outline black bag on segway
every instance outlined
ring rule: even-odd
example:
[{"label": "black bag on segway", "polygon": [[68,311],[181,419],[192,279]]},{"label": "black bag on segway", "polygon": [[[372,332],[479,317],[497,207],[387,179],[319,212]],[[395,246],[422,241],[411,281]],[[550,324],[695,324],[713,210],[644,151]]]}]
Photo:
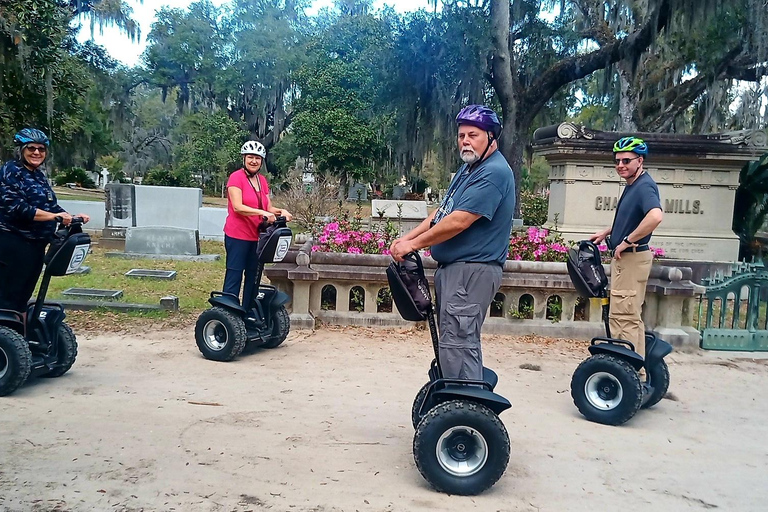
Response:
[{"label": "black bag on segway", "polygon": [[422,321],[427,319],[427,315],[431,307],[432,303],[429,284],[426,278],[420,257],[413,253],[409,253],[402,262],[391,262],[386,271],[393,300],[403,319],[411,321]]},{"label": "black bag on segway", "polygon": [[259,239],[257,243],[257,251],[260,263],[268,263],[279,262],[283,260],[289,250],[292,239],[292,230],[286,226],[284,218],[279,218],[282,219],[270,224],[264,224],[264,229],[260,225]]},{"label": "black bag on segway", "polygon": [[603,297],[608,284],[608,279],[605,273],[602,263],[599,249],[596,244],[590,241],[585,240],[579,242],[577,246],[568,250],[567,267],[568,271],[573,284],[579,294],[584,297],[588,298]]},{"label": "black bag on segway", "polygon": [[44,260],[46,267],[50,268],[51,275],[58,276],[64,276],[75,272],[83,262],[88,253],[90,247],[91,241],[90,235],[82,232],[82,228],[78,225],[74,225],[69,232],[66,228],[58,230],[55,234],[45,255]]}]

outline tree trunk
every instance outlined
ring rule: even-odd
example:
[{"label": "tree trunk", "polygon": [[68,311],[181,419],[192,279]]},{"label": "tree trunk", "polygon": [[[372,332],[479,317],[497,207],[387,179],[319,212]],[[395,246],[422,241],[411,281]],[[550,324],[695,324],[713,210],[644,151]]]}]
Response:
[{"label": "tree trunk", "polygon": [[515,179],[515,209],[514,218],[521,218],[520,190],[522,185],[521,180],[521,171],[523,166],[524,154],[526,145],[528,138],[528,131],[529,127],[525,128],[509,129],[505,128],[503,136],[499,140],[500,149],[513,171]]},{"label": "tree trunk", "polygon": [[619,113],[617,130],[620,132],[634,132],[638,130],[637,126],[634,119],[634,115],[637,111],[638,94],[634,88],[631,73],[625,69],[626,66],[618,65],[618,73],[620,88]]}]

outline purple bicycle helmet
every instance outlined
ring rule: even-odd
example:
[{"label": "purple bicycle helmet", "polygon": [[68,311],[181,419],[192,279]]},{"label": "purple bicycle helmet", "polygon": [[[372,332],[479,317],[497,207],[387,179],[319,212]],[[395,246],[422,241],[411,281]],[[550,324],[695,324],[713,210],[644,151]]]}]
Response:
[{"label": "purple bicycle helmet", "polygon": [[464,124],[472,125],[492,133],[494,138],[498,138],[502,130],[502,126],[496,113],[491,109],[483,105],[468,105],[459,112],[456,118],[456,123],[460,126]]}]

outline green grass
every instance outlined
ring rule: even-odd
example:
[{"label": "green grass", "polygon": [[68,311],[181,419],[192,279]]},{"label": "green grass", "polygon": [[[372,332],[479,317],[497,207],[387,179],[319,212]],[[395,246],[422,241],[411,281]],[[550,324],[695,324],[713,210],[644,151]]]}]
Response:
[{"label": "green grass", "polygon": [[[201,252],[205,254],[220,254],[222,259],[212,262],[169,261],[148,259],[132,260],[106,257],[105,252],[112,252],[97,245],[92,245],[92,251],[87,257],[83,265],[91,267],[91,273],[82,275],[78,274],[52,278],[47,297],[52,300],[67,298],[60,293],[69,288],[91,288],[123,291],[122,302],[150,304],[157,305],[163,296],[172,295],[179,297],[180,312],[176,313],[157,311],[142,313],[116,313],[105,309],[86,312],[68,312],[86,324],[92,324],[94,329],[118,330],[135,321],[157,320],[170,321],[175,325],[186,325],[208,306],[208,300],[211,290],[221,290],[225,271],[225,254],[222,242],[201,241]],[[166,281],[125,277],[124,273],[134,268],[165,270],[174,270],[178,273],[174,280]]]},{"label": "green grass", "polygon": [[67,187],[53,187],[58,200],[77,200],[99,202],[104,202],[104,191],[100,189],[71,189]]}]

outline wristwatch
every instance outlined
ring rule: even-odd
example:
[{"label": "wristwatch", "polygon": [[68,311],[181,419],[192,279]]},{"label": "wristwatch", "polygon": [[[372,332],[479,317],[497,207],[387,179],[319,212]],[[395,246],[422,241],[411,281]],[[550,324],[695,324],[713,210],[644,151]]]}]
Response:
[{"label": "wristwatch", "polygon": [[628,239],[628,235],[627,237],[626,235],[622,241],[631,246],[637,245],[636,244],[632,242]]}]

